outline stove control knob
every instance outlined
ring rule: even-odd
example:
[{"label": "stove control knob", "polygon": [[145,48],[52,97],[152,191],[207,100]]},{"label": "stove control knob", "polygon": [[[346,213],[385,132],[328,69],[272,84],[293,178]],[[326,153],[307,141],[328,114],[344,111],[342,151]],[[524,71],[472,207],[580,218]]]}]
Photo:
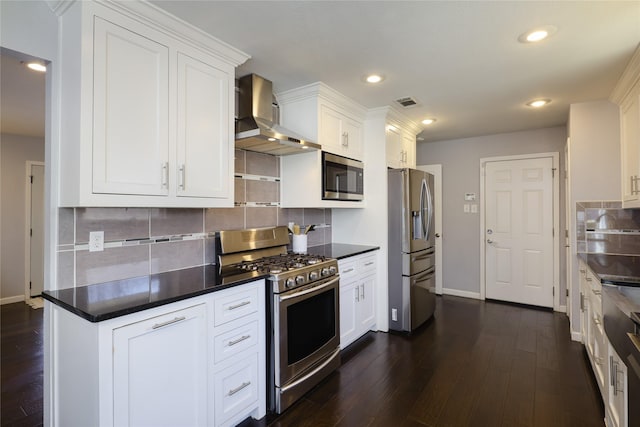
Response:
[{"label": "stove control knob", "polygon": [[309,279],[310,281],[314,281],[318,279],[318,273],[317,271],[313,271],[309,273]]},{"label": "stove control knob", "polygon": [[294,286],[295,285],[295,281],[293,277],[289,277],[291,278],[286,279],[285,284],[286,288],[290,288]]},{"label": "stove control knob", "polygon": [[323,268],[322,268],[321,272],[321,276],[326,276],[330,274],[329,272],[329,268],[325,267]]},{"label": "stove control knob", "polygon": [[330,266],[329,268],[329,272],[332,276],[333,275],[337,273],[337,268],[334,266]]},{"label": "stove control knob", "polygon": [[296,275],[295,281],[297,285],[302,285],[305,281],[305,280],[304,276],[300,275],[298,275],[297,277]]}]

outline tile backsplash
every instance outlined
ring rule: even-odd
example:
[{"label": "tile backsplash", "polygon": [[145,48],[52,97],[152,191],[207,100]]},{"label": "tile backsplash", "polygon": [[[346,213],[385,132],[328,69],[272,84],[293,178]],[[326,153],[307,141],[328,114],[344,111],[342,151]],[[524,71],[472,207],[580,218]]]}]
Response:
[{"label": "tile backsplash", "polygon": [[600,253],[626,255],[640,255],[640,210],[632,209],[622,209],[621,202],[589,202],[576,202],[577,246],[577,251],[584,253]]},{"label": "tile backsplash", "polygon": [[[220,230],[252,228],[287,224],[292,221],[302,225],[317,224],[317,229],[309,235],[309,247],[331,243],[331,209],[288,209],[279,207],[279,158],[270,155],[240,150],[236,150],[235,165],[235,207],[210,209],[154,208],[59,208],[58,248],[57,255],[59,289],[133,277],[207,264],[215,262],[214,243],[215,232]],[[88,252],[89,235],[90,231],[104,231],[105,250],[100,252]]]}]

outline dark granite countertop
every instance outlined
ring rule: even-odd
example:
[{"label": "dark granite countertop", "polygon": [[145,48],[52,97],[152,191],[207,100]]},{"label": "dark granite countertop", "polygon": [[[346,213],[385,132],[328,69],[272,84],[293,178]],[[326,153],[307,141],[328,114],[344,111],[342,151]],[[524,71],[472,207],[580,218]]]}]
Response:
[{"label": "dark granite countertop", "polygon": [[611,284],[621,286],[629,286],[640,287],[640,256],[615,255],[603,254],[591,254],[581,253],[579,256],[600,279],[603,284]]},{"label": "dark granite countertop", "polygon": [[74,288],[43,292],[43,298],[91,322],[98,322],[133,313],[193,297],[217,291],[267,277],[267,275],[253,271],[231,276],[221,276],[216,265],[206,265],[191,268],[86,286]]},{"label": "dark granite countertop", "polygon": [[324,245],[309,247],[307,252],[310,254],[326,256],[330,258],[341,259],[381,249],[377,246],[359,245],[351,244],[333,243]]}]

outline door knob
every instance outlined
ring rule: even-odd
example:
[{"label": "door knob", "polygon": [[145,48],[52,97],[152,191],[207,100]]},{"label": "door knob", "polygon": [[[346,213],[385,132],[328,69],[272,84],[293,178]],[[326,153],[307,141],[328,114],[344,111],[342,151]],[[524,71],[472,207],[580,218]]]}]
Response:
[{"label": "door knob", "polygon": [[435,235],[436,238],[439,238],[440,236],[439,232],[438,234],[437,232]]},{"label": "door knob", "polygon": [[487,239],[487,243],[490,244],[494,242],[490,239]]},{"label": "door knob", "polygon": [[491,235],[493,232],[493,230],[491,229],[487,229],[487,234]]}]

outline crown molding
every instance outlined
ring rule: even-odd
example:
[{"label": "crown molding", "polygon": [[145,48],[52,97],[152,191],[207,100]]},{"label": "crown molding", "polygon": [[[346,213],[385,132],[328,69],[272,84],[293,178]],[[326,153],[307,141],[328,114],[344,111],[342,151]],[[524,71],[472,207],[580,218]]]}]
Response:
[{"label": "crown molding", "polygon": [[634,53],[609,97],[609,100],[619,105],[621,104],[624,99],[640,81],[640,43],[639,43]]}]

